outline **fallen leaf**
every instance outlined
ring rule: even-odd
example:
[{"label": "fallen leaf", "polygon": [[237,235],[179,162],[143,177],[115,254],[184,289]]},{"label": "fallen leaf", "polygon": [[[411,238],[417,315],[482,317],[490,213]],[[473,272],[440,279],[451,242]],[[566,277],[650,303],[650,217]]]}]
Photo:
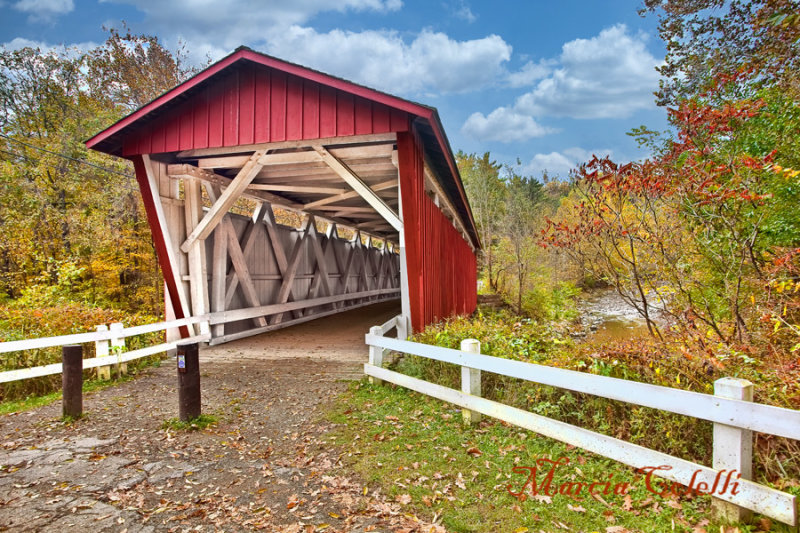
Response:
[{"label": "fallen leaf", "polygon": [[541,494],[537,494],[533,496],[533,500],[540,502],[548,504],[552,503],[552,499],[550,496]]},{"label": "fallen leaf", "polygon": [[410,495],[408,494],[402,494],[396,498],[396,502],[397,501],[401,504],[406,505],[410,503],[411,503],[412,499]]},{"label": "fallen leaf", "polygon": [[468,449],[467,449],[466,453],[474,457],[478,457],[482,455],[482,452],[476,447],[472,447]]},{"label": "fallen leaf", "polygon": [[572,504],[567,504],[568,509],[573,511],[576,512],[583,513],[587,512],[585,508],[579,505],[575,506],[570,505]]},{"label": "fallen leaf", "polygon": [[670,500],[666,500],[666,505],[674,509],[681,509],[682,507],[680,503],[680,502],[675,499],[668,499]]},{"label": "fallen leaf", "polygon": [[629,511],[631,511],[633,508],[632,498],[630,494],[626,494],[624,498],[623,506],[622,506],[624,510]]},{"label": "fallen leaf", "polygon": [[300,501],[299,495],[297,494],[293,494],[289,499],[287,503],[287,509],[291,510],[292,509],[299,505]]}]

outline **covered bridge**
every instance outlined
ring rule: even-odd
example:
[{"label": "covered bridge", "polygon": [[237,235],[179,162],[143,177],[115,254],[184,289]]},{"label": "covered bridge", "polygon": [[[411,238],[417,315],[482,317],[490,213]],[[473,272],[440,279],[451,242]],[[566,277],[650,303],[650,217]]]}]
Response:
[{"label": "covered bridge", "polygon": [[[209,316],[211,338],[211,343],[221,343],[383,300],[400,298],[405,332],[441,318],[473,311],[476,304],[476,251],[480,244],[456,163],[436,110],[247,49],[241,48],[88,140],[87,147],[133,161],[166,286],[167,314],[175,318]],[[300,228],[276,223],[276,208],[299,214]]]}]

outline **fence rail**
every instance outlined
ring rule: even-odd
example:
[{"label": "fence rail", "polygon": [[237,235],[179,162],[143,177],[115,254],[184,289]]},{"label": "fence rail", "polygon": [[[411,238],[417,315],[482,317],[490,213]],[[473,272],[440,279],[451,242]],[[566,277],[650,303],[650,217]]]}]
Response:
[{"label": "fence rail", "polygon": [[[462,351],[383,337],[380,326],[375,326],[366,337],[366,343],[370,348],[370,360],[363,368],[371,380],[387,381],[462,407],[466,421],[475,420],[474,415],[478,413],[495,418],[618,461],[635,468],[665,466],[655,474],[659,477],[684,485],[706,483],[705,488],[716,487],[714,482],[734,469],[742,474],[737,493],[723,491],[712,496],[727,503],[727,511],[749,509],[792,526],[797,525],[797,504],[795,496],[750,481],[752,431],[800,439],[800,411],[787,409],[713,395],[697,393],[483,355],[479,354],[479,342],[472,340],[462,342]],[[480,397],[480,371],[485,371],[689,416],[715,422],[714,468],[673,457],[663,453]],[[390,350],[414,355],[462,366],[462,391],[456,390],[382,368],[383,355]],[[747,387],[746,382],[725,378],[717,382],[721,391],[726,387],[744,391]]]},{"label": "fence rail", "polygon": [[[399,288],[389,288],[357,292],[264,306],[211,313],[199,316],[126,328],[119,327],[110,329],[101,325],[97,331],[59,336],[0,342],[0,354],[18,351],[57,347],[71,344],[106,343],[102,356],[84,360],[84,368],[105,367],[168,351],[176,347],[174,341],[116,355],[108,355],[107,343],[133,336],[189,326],[195,324],[216,325],[311,308],[324,305],[344,303],[343,307],[311,314],[259,328],[212,338],[208,334],[193,336],[182,340],[197,342],[208,341],[213,345],[264,332],[270,331],[378,302],[399,295]],[[45,365],[0,372],[0,383],[58,374],[63,371],[61,363]],[[378,298],[367,302],[345,303],[363,298]],[[394,325],[396,318],[389,321]]]},{"label": "fence rail", "polygon": [[[98,331],[93,332],[6,342],[0,343],[0,354],[23,350],[38,349],[95,342],[99,356],[83,360],[83,369],[107,367],[126,363],[144,357],[166,352],[177,347],[177,342],[163,343],[135,350],[108,355],[108,343],[118,346],[124,346],[124,338],[176,328],[207,321],[205,317],[195,317],[126,328],[114,323],[110,329],[105,326],[98,326]],[[63,373],[62,363],[52,364],[0,372],[0,383],[4,383]],[[190,337],[181,341],[199,342],[209,340],[209,334]]]}]

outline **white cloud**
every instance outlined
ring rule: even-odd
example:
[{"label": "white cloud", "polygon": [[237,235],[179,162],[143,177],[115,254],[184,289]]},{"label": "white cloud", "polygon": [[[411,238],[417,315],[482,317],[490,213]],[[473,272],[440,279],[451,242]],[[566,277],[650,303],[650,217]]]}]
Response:
[{"label": "white cloud", "polygon": [[57,16],[66,14],[74,10],[74,4],[73,0],[18,0],[13,6],[14,9],[28,14],[31,21],[50,21]]},{"label": "white cloud", "polygon": [[398,11],[402,6],[402,0],[338,0],[334,2],[322,0],[264,0],[257,2],[246,0],[168,0],[101,0],[108,2],[132,5],[145,13],[147,24],[173,34],[177,30],[188,40],[194,42],[210,41],[215,45],[227,49],[232,49],[242,44],[262,41],[277,29],[305,23],[315,16],[325,12],[369,11],[384,12]]},{"label": "white cloud", "polygon": [[661,63],[645,48],[646,35],[629,35],[625,25],[620,24],[603,30],[599,35],[590,39],[579,39],[566,43],[558,60],[558,66],[550,75],[538,82],[533,90],[519,98],[516,104],[518,110],[534,115],[568,116],[574,118],[620,118],[627,117],[637,110],[654,107],[653,91],[658,87],[659,75],[654,68]]},{"label": "white cloud", "polygon": [[508,142],[523,141],[536,137],[540,137],[553,132],[554,130],[539,125],[531,116],[518,113],[511,109],[501,107],[496,109],[486,116],[478,112],[472,114],[466,121],[462,127],[462,133],[483,141],[491,141]]},{"label": "white cloud", "polygon": [[[652,91],[657,88],[659,76],[655,69],[659,62],[645,47],[645,34],[629,35],[625,25],[620,24],[603,30],[592,39],[577,39],[564,44],[560,56],[553,60],[528,61],[519,71],[508,74],[505,81],[512,87],[533,86],[533,89],[517,98],[513,105],[498,107],[486,117],[479,113],[471,115],[462,128],[480,140],[502,140],[506,142],[520,140],[518,136],[498,135],[499,124],[492,127],[486,124],[495,115],[498,119],[513,116],[517,123],[529,125],[524,131],[535,132],[530,126],[543,116],[567,117],[581,119],[626,118],[638,110],[655,107]],[[566,164],[554,154],[546,154],[555,163]]]},{"label": "white cloud", "polygon": [[37,48],[46,53],[51,52],[65,52],[69,55],[87,51],[98,46],[98,44],[92,41],[76,43],[51,44],[43,41],[38,41],[17,37],[10,41],[0,44],[4,49],[12,51],[28,47],[31,48]]},{"label": "white cloud", "polygon": [[282,58],[315,68],[392,93],[410,94],[428,91],[455,92],[475,89],[492,83],[503,74],[503,64],[510,58],[511,48],[500,36],[493,35],[480,39],[465,41],[456,41],[441,33],[424,30],[408,44],[397,32],[380,31],[346,32],[338,29],[322,34],[311,28],[295,26],[269,39],[266,51]]},{"label": "white cloud", "polygon": [[[104,0],[132,4],[146,14],[145,24],[169,36],[168,44],[174,44],[178,37],[186,43],[192,59],[201,62],[207,55],[215,61],[243,43],[278,57],[395,94],[405,95],[473,90],[495,82],[506,75],[504,65],[510,58],[512,49],[500,36],[492,35],[479,39],[460,41],[452,39],[443,33],[426,30],[411,36],[390,30],[368,30],[355,32],[338,29],[321,32],[307,24],[312,18],[325,12],[371,11],[385,13],[396,11],[402,7],[401,0],[343,0],[336,2],[317,0],[267,0],[259,4],[257,9],[247,0],[220,2],[216,0]],[[181,21],[176,34],[175,20]]]},{"label": "white cloud", "polygon": [[586,150],[578,147],[572,147],[559,152],[552,152],[545,154],[536,154],[521,170],[523,174],[537,176],[546,170],[551,177],[558,176],[562,178],[566,178],[572,170],[587,162],[595,155],[599,157],[612,156],[613,152],[609,149]]},{"label": "white cloud", "polygon": [[454,6],[454,15],[458,18],[463,20],[469,23],[473,23],[477,20],[477,16],[473,13],[469,5],[463,0],[461,0],[458,4]]},{"label": "white cloud", "polygon": [[544,78],[550,74],[553,66],[556,62],[552,60],[541,60],[538,62],[528,61],[519,71],[508,74],[508,84],[515,88],[533,85],[535,81]]}]

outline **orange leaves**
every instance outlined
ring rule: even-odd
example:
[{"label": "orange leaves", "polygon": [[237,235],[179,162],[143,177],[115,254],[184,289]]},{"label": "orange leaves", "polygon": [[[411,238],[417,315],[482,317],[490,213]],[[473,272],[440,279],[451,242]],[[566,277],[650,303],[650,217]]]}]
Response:
[{"label": "orange leaves", "polygon": [[478,457],[482,455],[482,452],[476,447],[471,447],[466,450],[467,454],[473,457]]},{"label": "orange leaves", "polygon": [[300,505],[303,503],[298,494],[292,494],[287,502],[286,509],[291,510]]}]

